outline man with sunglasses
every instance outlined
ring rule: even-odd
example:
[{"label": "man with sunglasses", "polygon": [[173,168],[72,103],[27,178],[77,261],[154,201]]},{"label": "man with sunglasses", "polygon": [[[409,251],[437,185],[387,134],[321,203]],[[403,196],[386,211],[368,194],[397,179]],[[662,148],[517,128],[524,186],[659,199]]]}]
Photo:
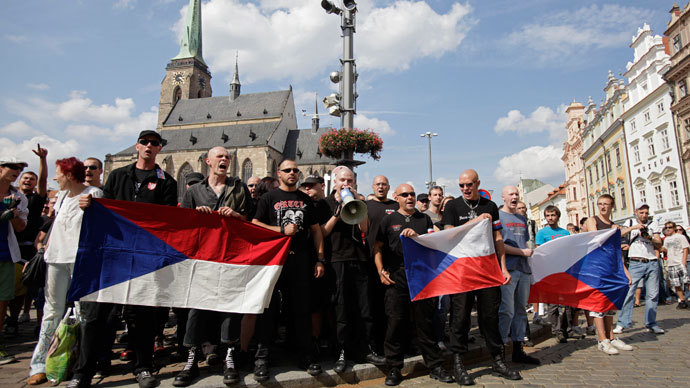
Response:
[{"label": "man with sunglasses", "polygon": [[[300,368],[306,370],[311,376],[322,374],[322,368],[315,358],[312,345],[312,330],[310,306],[310,279],[323,277],[324,271],[324,248],[322,234],[312,200],[308,195],[296,188],[300,172],[295,161],[287,159],[280,163],[278,174],[279,187],[262,195],[258,203],[252,223],[292,237],[289,254],[283,266],[279,281],[284,306],[288,306],[291,311],[292,327],[294,331],[294,342],[297,348],[293,353]],[[278,319],[275,290],[270,305],[259,319],[257,330],[259,346],[254,373],[255,380],[262,382],[268,380],[268,349],[265,347],[269,342]],[[312,257],[316,250],[316,258]]]},{"label": "man with sunglasses", "polygon": [[[143,130],[139,135],[135,148],[137,152],[137,160],[132,164],[112,170],[103,188],[103,198],[172,206],[177,206],[177,183],[174,178],[160,168],[156,163],[156,157],[164,145],[164,140],[158,132],[151,130]],[[140,388],[151,388],[158,385],[158,380],[151,374],[154,369],[153,360],[154,340],[157,332],[160,318],[169,309],[158,307],[129,305],[124,307],[124,316],[128,323],[130,343],[137,357],[134,363],[134,373]],[[108,317],[115,305],[107,303],[88,302],[80,304],[83,321],[81,331],[82,335],[79,358],[75,370],[75,377],[67,387],[73,388],[90,386],[91,379],[94,374],[99,352],[106,345],[102,342],[107,340],[103,334]],[[80,200],[80,207],[85,208],[91,205],[91,196],[86,196]]]},{"label": "man with sunglasses", "polygon": [[374,259],[381,284],[385,285],[384,309],[388,318],[388,324],[385,336],[384,351],[389,370],[384,384],[391,386],[399,385],[402,381],[401,369],[404,363],[404,353],[405,343],[408,336],[407,324],[411,309],[416,329],[418,343],[431,378],[442,382],[451,383],[455,380],[443,367],[444,357],[434,338],[433,320],[438,302],[437,297],[410,302],[408,283],[404,265],[403,252],[400,236],[413,237],[433,231],[433,223],[430,217],[415,208],[415,192],[410,184],[401,184],[396,189],[394,195],[399,206],[398,210],[384,217],[377,232],[376,242],[374,248]]},{"label": "man with sunglasses", "polygon": [[[504,347],[499,328],[499,308],[501,301],[501,288],[497,286],[451,295],[452,317],[449,349],[455,354],[453,363],[456,381],[461,385],[473,385],[474,381],[467,371],[462,360],[462,355],[468,351],[468,335],[471,324],[471,313],[473,302],[476,296],[480,329],[492,358],[492,370],[497,374],[509,380],[518,380],[522,378],[519,373],[507,366],[504,354]],[[506,267],[504,242],[501,233],[502,225],[499,217],[498,208],[495,203],[479,195],[478,190],[480,182],[477,172],[470,169],[463,172],[459,177],[460,197],[450,201],[446,204],[441,223],[448,229],[471,222],[477,222],[483,219],[488,219],[492,224],[492,233],[496,255],[499,260],[501,269],[505,278],[504,284],[510,284],[511,276]]]},{"label": "man with sunglasses", "polygon": [[94,157],[90,157],[84,160],[84,165],[86,169],[85,176],[85,184],[88,186],[92,186],[102,188],[101,176],[103,172],[102,166],[102,162],[98,159]]},{"label": "man with sunglasses", "polygon": [[669,284],[673,291],[677,294],[678,302],[677,309],[687,309],[690,307],[685,299],[683,291],[684,286],[690,282],[686,270],[688,253],[690,249],[690,244],[683,234],[682,228],[678,228],[674,221],[666,221],[663,231],[665,236],[662,251],[667,254],[667,267]]}]

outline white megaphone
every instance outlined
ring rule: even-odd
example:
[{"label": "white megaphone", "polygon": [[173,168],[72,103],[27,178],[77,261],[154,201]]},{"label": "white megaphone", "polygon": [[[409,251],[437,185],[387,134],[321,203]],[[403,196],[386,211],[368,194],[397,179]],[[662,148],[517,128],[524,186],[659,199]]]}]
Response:
[{"label": "white megaphone", "polygon": [[358,224],[366,218],[367,214],[367,207],[364,202],[355,198],[349,189],[344,188],[340,190],[341,201],[342,199],[341,219],[346,223],[352,225]]}]

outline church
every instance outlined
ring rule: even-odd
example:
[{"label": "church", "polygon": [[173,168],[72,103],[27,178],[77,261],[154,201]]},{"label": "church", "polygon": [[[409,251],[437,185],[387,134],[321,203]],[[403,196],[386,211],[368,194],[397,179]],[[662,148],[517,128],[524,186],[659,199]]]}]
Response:
[{"label": "church", "polygon": [[[185,176],[191,172],[199,172],[208,176],[207,167],[204,161],[209,149],[216,146],[223,146],[229,150],[232,164],[229,174],[240,177],[245,183],[251,176],[275,177],[278,165],[285,158],[295,159],[301,171],[300,182],[306,175],[317,174],[327,179],[335,165],[336,160],[322,155],[319,151],[318,143],[320,136],[333,128],[319,128],[318,114],[312,120],[312,128],[298,129],[292,89],[256,93],[242,94],[237,61],[228,96],[213,96],[211,88],[211,73],[202,55],[201,0],[190,0],[189,9],[179,52],[167,65],[161,86],[157,130],[167,142],[158,156],[157,164],[177,180],[180,199],[185,189]],[[104,179],[114,169],[135,162],[137,155],[134,145],[114,154],[106,154],[104,166]]]}]

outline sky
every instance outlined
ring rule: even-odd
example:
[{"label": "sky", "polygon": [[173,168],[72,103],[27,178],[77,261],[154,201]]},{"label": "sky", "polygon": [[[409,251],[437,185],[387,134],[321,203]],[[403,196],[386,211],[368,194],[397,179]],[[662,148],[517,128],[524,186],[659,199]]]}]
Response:
[{"label": "sky", "polygon": [[[392,186],[408,182],[422,193],[429,178],[427,140],[419,135],[428,131],[439,134],[431,139],[434,180],[451,194],[458,195],[457,179],[461,171],[472,167],[479,172],[481,187],[492,191],[498,203],[502,186],[532,177],[556,186],[565,180],[561,146],[566,137],[565,108],[574,100],[586,104],[588,97],[600,104],[609,69],[620,79],[632,57],[631,38],[647,22],[655,34],[663,35],[673,1],[647,0],[592,1],[530,0],[453,1],[439,0],[362,0],[358,2],[354,51],[359,76],[355,128],[376,130],[384,141],[382,157],[378,162],[364,155],[356,155],[367,163],[357,168],[359,191],[366,194],[375,175],[388,175]],[[48,149],[52,179],[55,159],[69,156],[102,158],[132,145],[141,129],[155,129],[160,88],[167,62],[178,53],[188,0],[65,0],[57,2],[25,0],[5,2],[0,17],[0,74],[4,74],[0,95],[0,154],[21,157],[36,171],[39,159],[30,151],[39,143]],[[338,90],[327,76],[339,68],[341,55],[340,18],[324,12],[318,0],[202,0],[203,54],[213,76],[211,84],[215,96],[228,95],[237,52],[243,94],[293,88],[299,127],[309,129],[312,114],[317,92],[319,99]],[[321,116],[321,126],[340,126],[339,117]]]}]

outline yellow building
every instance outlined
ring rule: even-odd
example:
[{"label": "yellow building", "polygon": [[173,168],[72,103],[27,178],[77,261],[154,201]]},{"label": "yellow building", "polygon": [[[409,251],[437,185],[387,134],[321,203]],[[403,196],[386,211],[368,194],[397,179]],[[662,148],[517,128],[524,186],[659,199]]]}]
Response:
[{"label": "yellow building", "polygon": [[601,194],[611,194],[615,200],[615,207],[611,217],[613,221],[620,222],[631,217],[633,213],[633,199],[631,193],[623,121],[620,117],[623,113],[623,101],[626,96],[625,87],[622,80],[617,80],[609,70],[608,80],[604,89],[606,98],[598,109],[591,98],[585,112],[587,123],[582,133],[582,137],[584,145],[583,160],[584,164],[588,211],[591,216],[597,213],[596,200]]}]

